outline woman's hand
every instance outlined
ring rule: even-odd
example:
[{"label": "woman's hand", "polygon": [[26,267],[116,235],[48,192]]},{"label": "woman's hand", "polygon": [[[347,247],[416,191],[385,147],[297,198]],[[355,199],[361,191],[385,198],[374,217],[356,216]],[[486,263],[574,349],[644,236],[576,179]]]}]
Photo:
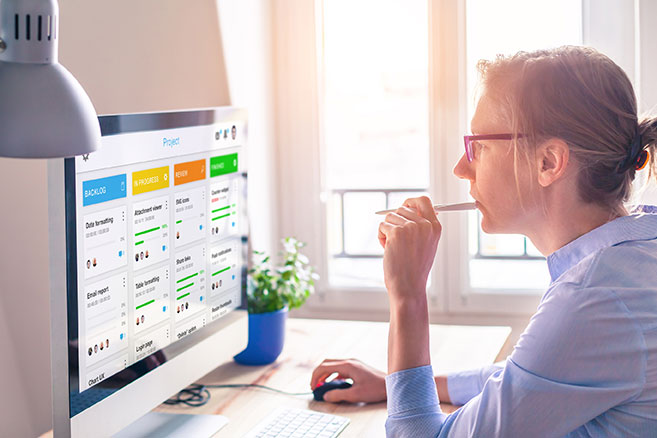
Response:
[{"label": "woman's hand", "polygon": [[426,299],[426,287],[427,279],[433,263],[442,228],[433,209],[432,203],[428,197],[424,197],[407,199],[402,206],[393,213],[389,213],[379,227],[378,234],[379,241],[384,249],[384,279],[392,304],[405,298],[419,298]]},{"label": "woman's hand", "polygon": [[353,386],[347,389],[333,390],[326,392],[324,396],[324,400],[330,402],[339,402],[344,401],[354,403],[360,402],[371,403],[386,401],[385,373],[369,366],[356,359],[341,360],[331,359],[325,359],[313,372],[310,385],[313,390],[328,377],[334,373],[338,373],[337,379],[346,379],[348,378],[353,380]]}]

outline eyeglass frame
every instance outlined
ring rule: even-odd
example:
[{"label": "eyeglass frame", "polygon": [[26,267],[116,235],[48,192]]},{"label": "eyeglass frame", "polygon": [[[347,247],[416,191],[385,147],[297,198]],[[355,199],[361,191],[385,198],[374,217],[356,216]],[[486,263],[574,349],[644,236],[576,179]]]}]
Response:
[{"label": "eyeglass frame", "polygon": [[525,136],[525,134],[484,134],[482,135],[464,135],[464,142],[466,157],[469,163],[473,161],[474,157],[472,146],[472,141],[483,140],[512,140],[516,138],[520,138]]}]

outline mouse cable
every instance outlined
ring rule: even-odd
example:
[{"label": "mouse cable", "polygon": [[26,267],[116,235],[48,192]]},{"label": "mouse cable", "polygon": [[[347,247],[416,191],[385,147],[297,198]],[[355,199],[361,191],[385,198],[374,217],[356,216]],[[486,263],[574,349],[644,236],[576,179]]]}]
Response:
[{"label": "mouse cable", "polygon": [[293,393],[257,384],[207,384],[207,385],[195,383],[177,393],[177,394],[164,402],[164,404],[173,405],[183,404],[192,407],[199,407],[205,405],[209,400],[211,395],[207,388],[246,388],[250,387],[267,390],[286,395],[293,396],[304,396],[314,394],[311,392]]}]

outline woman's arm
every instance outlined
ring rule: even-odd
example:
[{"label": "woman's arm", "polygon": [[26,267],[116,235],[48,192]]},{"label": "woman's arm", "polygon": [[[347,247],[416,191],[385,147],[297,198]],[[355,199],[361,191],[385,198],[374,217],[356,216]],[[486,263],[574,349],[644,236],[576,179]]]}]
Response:
[{"label": "woman's arm", "polygon": [[426,293],[426,283],[435,255],[441,232],[441,226],[437,219],[430,200],[426,197],[407,199],[402,207],[388,215],[379,227],[379,240],[384,249],[383,263],[384,267],[384,279],[390,302],[390,322],[388,348],[388,374],[386,381],[388,416],[386,431],[388,436],[403,437],[418,436],[418,419],[424,429],[422,433],[439,431],[447,416],[440,411],[438,396],[430,362],[428,307]]},{"label": "woman's arm", "polygon": [[388,362],[388,370],[389,374],[402,370],[430,365],[428,310],[426,292],[426,286],[428,275],[432,266],[442,229],[428,197],[406,199],[403,206],[393,213],[389,213],[379,227],[379,240],[384,249],[383,263],[384,267],[384,279],[390,301],[390,320]]}]

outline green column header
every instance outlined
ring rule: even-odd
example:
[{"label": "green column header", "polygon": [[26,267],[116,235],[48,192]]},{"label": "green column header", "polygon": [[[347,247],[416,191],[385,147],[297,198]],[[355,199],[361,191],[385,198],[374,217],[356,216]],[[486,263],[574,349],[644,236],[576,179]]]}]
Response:
[{"label": "green column header", "polygon": [[214,177],[231,173],[238,172],[238,153],[225,155],[213,157],[210,158],[210,176]]}]

